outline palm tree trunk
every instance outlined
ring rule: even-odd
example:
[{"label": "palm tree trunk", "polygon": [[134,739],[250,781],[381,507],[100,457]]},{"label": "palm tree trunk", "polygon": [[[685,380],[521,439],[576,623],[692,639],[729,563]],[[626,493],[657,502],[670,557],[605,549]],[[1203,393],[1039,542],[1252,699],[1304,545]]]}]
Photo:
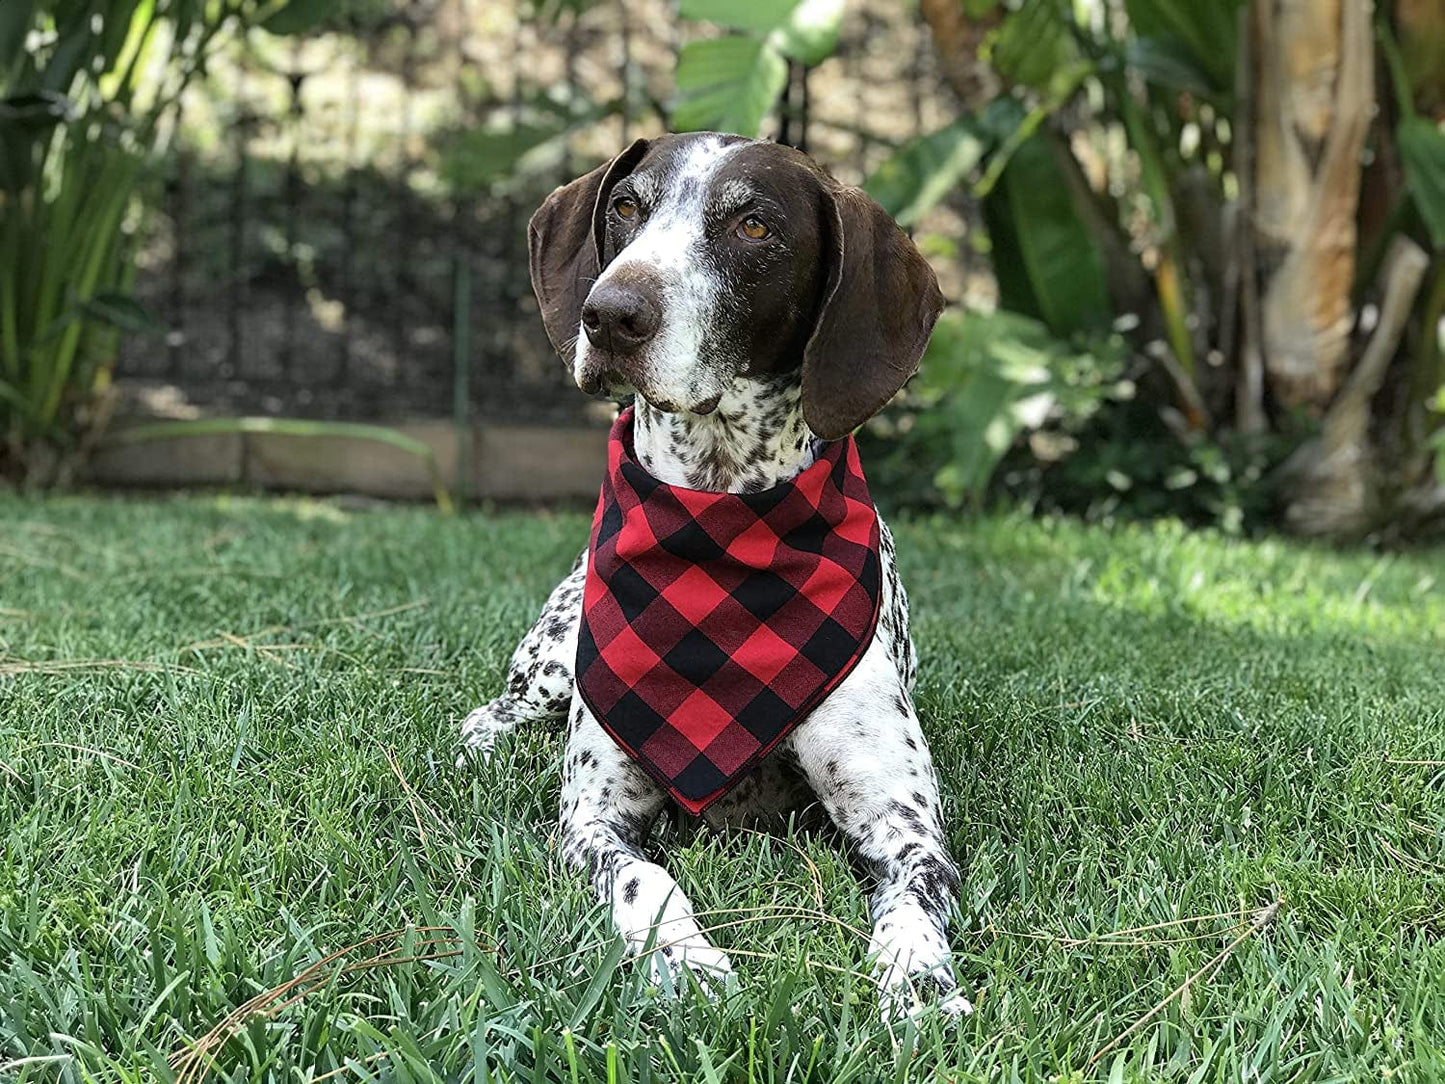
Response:
[{"label": "palm tree trunk", "polygon": [[1253,222],[1260,276],[1262,350],[1270,391],[1284,409],[1303,408],[1319,418],[1340,389],[1348,367],[1353,312],[1350,295],[1355,272],[1356,228],[1362,153],[1374,106],[1372,22],[1368,0],[1252,0],[1248,54],[1255,66]]}]

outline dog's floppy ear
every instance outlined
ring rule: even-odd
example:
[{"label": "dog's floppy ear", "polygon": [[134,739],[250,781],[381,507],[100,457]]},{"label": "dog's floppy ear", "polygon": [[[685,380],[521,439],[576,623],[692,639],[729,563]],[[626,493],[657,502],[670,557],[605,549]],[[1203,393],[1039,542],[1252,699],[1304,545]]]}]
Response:
[{"label": "dog's floppy ear", "polygon": [[650,142],[640,138],[610,162],[553,191],[533,215],[528,228],[530,276],[548,337],[558,353],[566,357],[578,334],[582,306],[600,270],[603,225],[608,195],[616,182],[631,172],[646,153]]},{"label": "dog's floppy ear", "polygon": [[821,438],[832,440],[846,435],[882,408],[914,373],[945,303],[934,273],[915,246],[884,209],[858,189],[824,181],[822,261],[827,272],[820,311],[802,364],[802,408],[807,426]]}]

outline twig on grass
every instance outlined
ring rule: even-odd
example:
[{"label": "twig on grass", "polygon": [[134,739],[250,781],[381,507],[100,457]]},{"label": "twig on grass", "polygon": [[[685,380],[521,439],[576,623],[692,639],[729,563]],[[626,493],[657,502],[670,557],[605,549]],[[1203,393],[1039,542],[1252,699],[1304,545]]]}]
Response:
[{"label": "twig on grass", "polygon": [[339,624],[348,624],[355,625],[368,620],[390,616],[426,607],[430,604],[429,598],[422,598],[380,610],[351,615],[346,615],[309,622],[296,626],[296,628],[317,627]]},{"label": "twig on grass", "polygon": [[294,632],[299,630],[345,624],[355,626],[365,621],[399,614],[428,606],[431,602],[426,597],[380,610],[313,620],[288,625],[282,624],[272,625],[240,636],[227,632],[220,632],[215,639],[194,642],[180,647],[179,651],[202,650],[238,646],[258,649],[263,646],[275,649],[281,646],[306,647],[313,645],[255,645],[252,641],[284,631]]},{"label": "twig on grass", "polygon": [[802,847],[790,838],[776,836],[762,830],[738,825],[740,831],[770,839],[779,839],[797,853],[810,872],[814,897],[820,910],[825,906],[825,900],[821,873],[816,864]]},{"label": "twig on grass", "polygon": [[1283,896],[1257,913],[1247,928],[1206,964],[1194,972],[1161,1001],[1092,1056],[1084,1068],[1086,1075],[1101,1060],[1161,1012],[1173,1001],[1187,992],[1192,984],[1201,977],[1221,966],[1244,941],[1273,923],[1285,902]]},{"label": "twig on grass", "polygon": [[[998,937],[1013,937],[1052,942],[1064,948],[1101,947],[1156,947],[1208,939],[1239,930],[1248,920],[1247,916],[1234,912],[1222,912],[1182,918],[1093,934],[1081,937],[1041,932],[1006,930],[990,924],[982,931]],[[1223,930],[1216,930],[1174,938],[1152,940],[1142,938],[1124,939],[1139,934],[1220,920],[1233,919],[1231,926]]]},{"label": "twig on grass", "polygon": [[12,766],[3,760],[0,760],[0,769],[17,781],[23,784],[25,780]]},{"label": "twig on grass", "polygon": [[163,578],[169,583],[183,578],[224,579],[234,580],[242,578],[261,580],[282,580],[288,578],[288,573],[238,565],[226,565],[170,566],[155,564],[138,569],[109,576],[105,582],[112,588],[128,584]]},{"label": "twig on grass", "polygon": [[[744,926],[773,917],[808,917],[830,923],[865,940],[869,940],[869,934],[833,916],[802,907],[794,909],[786,909],[792,913],[783,913],[783,908],[772,914],[756,914],[700,928],[700,933],[708,937],[717,931],[739,926]],[[765,908],[738,908],[734,909],[719,909],[715,912],[705,911],[695,913],[694,917],[707,914],[747,911],[761,911]],[[681,943],[685,938],[657,944],[655,950],[672,947]],[[653,925],[645,928],[657,928]]]},{"label": "twig on grass", "polygon": [[[382,750],[389,766],[398,779],[402,786],[422,843],[424,847],[430,847],[430,839],[421,819],[418,809],[418,800],[415,793],[406,779],[394,755],[390,749],[383,746]],[[428,813],[432,812],[428,807]]]},{"label": "twig on grass", "polygon": [[141,660],[99,659],[91,660],[14,661],[0,662],[0,677],[26,675],[38,675],[51,676],[79,671],[119,669],[140,672],[164,672],[170,670],[204,676],[204,671],[195,668],[173,663],[157,663]]},{"label": "twig on grass", "polygon": [[[350,1065],[343,1066],[313,1078],[311,1084],[320,1084],[320,1082],[334,1078],[345,1072],[352,1072],[356,1070]],[[384,1050],[372,1054],[360,1060],[357,1064],[362,1067],[371,1065],[390,1056],[392,1052]]]},{"label": "twig on grass", "polygon": [[1445,767],[1445,760],[1413,759],[1407,759],[1385,758],[1384,762],[1389,764],[1411,766]]},{"label": "twig on grass", "polygon": [[293,645],[255,645],[229,632],[223,632],[219,634],[221,639],[245,650],[253,650],[259,655],[267,660],[290,669],[295,669],[291,665],[274,652],[282,646],[289,647]]},{"label": "twig on grass", "polygon": [[451,856],[459,878],[466,879],[466,865],[459,848],[461,842],[450,825],[423,800],[406,778],[394,753],[384,745],[382,749],[391,769],[398,779],[404,791],[424,848],[430,849],[431,843],[419,813],[419,809],[426,811],[433,821],[451,838],[453,845]]},{"label": "twig on grass", "polygon": [[1207,940],[1239,930],[1241,926],[1237,924],[1222,930],[1217,930],[1171,938],[1151,939],[1140,938],[1122,939],[1105,934],[1090,938],[1076,938],[1054,935],[1008,931],[990,927],[994,934],[1049,942],[1066,949],[1089,948],[1120,948],[1124,947],[1147,948],[1164,947]]},{"label": "twig on grass", "polygon": [[1433,871],[1445,870],[1445,866],[1429,860],[1423,859],[1407,854],[1394,846],[1387,840],[1377,835],[1377,840],[1388,854],[1404,865],[1422,870]]},{"label": "twig on grass", "polygon": [[69,578],[78,579],[86,579],[85,575],[73,568],[62,563],[37,556],[4,544],[0,542],[0,557],[7,557],[32,566],[56,572]]},{"label": "twig on grass", "polygon": [[97,756],[107,759],[137,771],[143,772],[153,778],[159,778],[156,772],[107,751],[77,744],[51,741],[33,743],[24,749],[49,748],[60,748]]},{"label": "twig on grass", "polygon": [[[748,907],[704,909],[693,913],[693,918],[729,914],[749,914],[749,918],[703,928],[699,931],[705,935],[724,928],[772,918],[814,918],[839,927],[867,942],[869,934],[823,911],[805,907],[773,904]],[[583,945],[567,953],[542,960],[530,965],[528,970],[534,972],[541,968],[570,960],[609,943],[611,937]],[[664,919],[639,928],[637,932],[656,930],[663,924],[674,919]],[[679,943],[670,941],[654,945],[654,951]]]},{"label": "twig on grass", "polygon": [[[460,940],[452,926],[399,928],[369,937],[325,956],[286,982],[256,995],[229,1013],[190,1047],[173,1055],[172,1067],[177,1073],[177,1084],[199,1084],[215,1066],[214,1052],[225,1045],[252,1016],[261,1015],[269,1019],[335,980],[362,970],[443,959],[463,954],[463,949],[452,949],[442,952],[397,956],[399,948],[393,947],[367,959],[343,965],[331,972],[325,969],[350,953],[411,932],[426,933],[452,931],[452,935],[424,940],[413,946],[419,950],[431,945],[455,944]],[[482,951],[497,951],[484,946]]]},{"label": "twig on grass", "polygon": [[[279,633],[346,624],[356,628],[365,621],[414,610],[429,605],[429,599],[422,598],[381,610],[309,621],[288,625],[273,625],[242,635],[223,630],[212,639],[195,641],[177,648],[177,653],[194,652],[231,648],[253,651],[267,661],[291,670],[297,669],[282,657],[280,652],[313,651],[337,656],[359,669],[375,673],[380,672],[355,655],[327,644],[302,642],[260,643],[256,641]],[[402,668],[396,672],[441,675],[444,671]]]},{"label": "twig on grass", "polygon": [[1233,927],[1241,925],[1245,920],[1239,913],[1231,911],[1195,916],[1182,917],[1177,919],[1106,932],[1099,936],[1119,937],[1187,925],[1195,924],[1229,918],[1234,919]]}]

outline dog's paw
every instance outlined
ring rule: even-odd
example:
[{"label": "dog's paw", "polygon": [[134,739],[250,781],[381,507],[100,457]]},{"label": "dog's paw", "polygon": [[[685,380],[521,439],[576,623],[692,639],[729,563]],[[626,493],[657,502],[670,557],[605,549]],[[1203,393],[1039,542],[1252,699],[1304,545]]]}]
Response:
[{"label": "dog's paw", "polygon": [[473,761],[486,762],[490,758],[498,738],[512,728],[514,722],[498,711],[495,702],[476,709],[469,713],[460,726],[460,737],[462,748],[456,759],[456,767],[463,768]]},{"label": "dog's paw", "polygon": [[914,973],[888,971],[879,977],[879,1002],[880,1016],[885,1023],[892,1023],[907,1017],[918,1018],[935,1011],[946,1020],[952,1021],[971,1015],[975,1008],[959,987],[950,965],[945,962],[930,970]]},{"label": "dog's paw", "polygon": [[666,993],[681,995],[690,988],[689,976],[695,977],[703,991],[715,1001],[736,980],[728,955],[713,945],[699,926],[685,897],[662,868],[646,863],[635,864],[615,879],[612,894],[612,913],[615,924],[623,935],[632,954],[644,957],[652,982]]},{"label": "dog's paw", "polygon": [[726,953],[710,944],[701,936],[683,942],[661,945],[648,953],[648,967],[653,984],[670,995],[680,996],[690,988],[689,976],[696,979],[697,985],[708,999],[715,1002],[736,986],[736,975]]},{"label": "dog's paw", "polygon": [[971,1014],[974,1006],[960,990],[952,968],[948,946],[935,924],[920,909],[900,908],[879,922],[875,928],[871,945],[879,991],[880,1014],[885,1023],[935,1010],[947,1018],[954,1019]]}]

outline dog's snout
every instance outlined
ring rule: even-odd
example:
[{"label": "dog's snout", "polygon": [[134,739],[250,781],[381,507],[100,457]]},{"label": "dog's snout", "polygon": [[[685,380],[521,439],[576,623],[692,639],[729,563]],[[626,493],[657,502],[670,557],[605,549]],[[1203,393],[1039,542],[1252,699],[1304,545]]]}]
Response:
[{"label": "dog's snout", "polygon": [[616,355],[630,354],[654,338],[661,324],[661,310],[658,302],[645,291],[633,286],[620,283],[598,283],[582,308],[582,324],[589,342]]}]

